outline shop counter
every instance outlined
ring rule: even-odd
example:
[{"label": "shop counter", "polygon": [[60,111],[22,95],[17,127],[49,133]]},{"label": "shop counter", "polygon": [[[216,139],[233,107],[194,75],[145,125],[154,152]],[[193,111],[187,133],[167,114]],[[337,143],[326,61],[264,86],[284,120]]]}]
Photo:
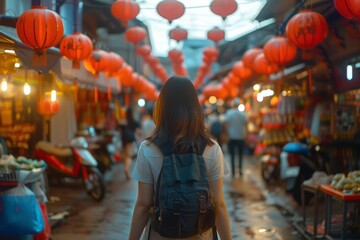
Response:
[{"label": "shop counter", "polygon": [[320,185],[319,189],[321,192],[325,194],[325,204],[326,208],[325,219],[325,232],[327,239],[331,239],[331,229],[332,207],[332,200],[337,200],[341,202],[342,204],[342,212],[341,235],[341,239],[348,239],[346,235],[346,228],[348,211],[348,207],[350,203],[359,203],[360,201],[360,194],[347,194],[339,191],[335,189],[330,185]]}]

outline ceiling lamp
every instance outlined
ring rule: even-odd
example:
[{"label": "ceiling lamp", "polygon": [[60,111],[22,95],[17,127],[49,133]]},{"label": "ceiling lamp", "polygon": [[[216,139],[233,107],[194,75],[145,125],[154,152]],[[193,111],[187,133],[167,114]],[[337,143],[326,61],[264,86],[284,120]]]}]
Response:
[{"label": "ceiling lamp", "polygon": [[210,5],[210,8],[213,13],[220,16],[225,20],[227,16],[228,16],[234,13],[237,9],[237,2],[234,0],[213,0]]},{"label": "ceiling lamp", "polygon": [[138,15],[140,11],[140,7],[139,6],[135,1],[129,0],[117,0],[112,4],[111,8],[111,12],[113,16],[122,22],[124,26],[127,26],[128,22],[129,21],[134,19]]},{"label": "ceiling lamp", "polygon": [[185,6],[180,2],[176,0],[164,0],[157,5],[157,11],[160,16],[168,20],[171,25],[172,21],[181,17],[182,17],[185,12]]},{"label": "ceiling lamp", "polygon": [[17,21],[16,27],[17,33],[21,41],[27,46],[34,49],[33,60],[33,64],[37,66],[43,66],[47,65],[46,53],[46,49],[52,47],[56,46],[61,40],[63,36],[64,32],[64,28],[62,20],[60,16],[56,12],[49,10],[42,6],[35,6],[31,9],[26,11],[21,14]]},{"label": "ceiling lamp", "polygon": [[71,60],[72,60],[72,67],[77,69],[80,68],[80,61],[85,59],[91,55],[93,49],[93,45],[91,39],[87,36],[81,33],[77,32],[65,37],[61,42],[60,47],[60,53],[67,58]]},{"label": "ceiling lamp", "polygon": [[169,35],[170,39],[177,40],[175,41],[179,42],[183,40],[187,39],[188,35],[188,34],[187,30],[181,28],[177,26],[177,27],[171,30],[170,29]]},{"label": "ceiling lamp", "polygon": [[214,29],[208,31],[207,34],[207,38],[215,43],[215,45],[217,45],[219,41],[223,40],[225,37],[225,32],[217,27],[212,28]]}]

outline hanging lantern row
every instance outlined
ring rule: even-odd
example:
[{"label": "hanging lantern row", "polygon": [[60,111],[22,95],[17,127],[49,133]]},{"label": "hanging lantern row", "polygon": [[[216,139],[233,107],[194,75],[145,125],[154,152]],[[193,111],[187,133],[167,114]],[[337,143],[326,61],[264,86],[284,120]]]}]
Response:
[{"label": "hanging lantern row", "polygon": [[215,43],[216,47],[220,41],[224,40],[225,36],[225,32],[217,27],[216,27],[211,30],[207,32],[207,38]]},{"label": "hanging lantern row", "polygon": [[214,47],[208,47],[203,50],[203,62],[201,66],[199,67],[197,75],[195,76],[194,83],[195,88],[199,88],[203,83],[204,80],[206,76],[211,70],[211,66],[213,62],[215,62],[219,54],[219,51]]},{"label": "hanging lantern row", "polygon": [[227,17],[228,16],[232,14],[236,11],[238,6],[236,1],[234,0],[213,0],[210,5],[210,10],[215,14],[221,16],[224,21]]},{"label": "hanging lantern row", "polygon": [[81,33],[77,32],[63,38],[60,45],[60,53],[67,58],[71,60],[72,60],[72,67],[76,69],[80,68],[80,61],[84,60],[90,56],[93,50],[93,45],[91,39],[87,36]]},{"label": "hanging lantern row", "polygon": [[125,39],[129,42],[133,43],[134,47],[137,47],[139,43],[143,41],[146,37],[146,31],[144,28],[137,26],[129,28],[125,31]]},{"label": "hanging lantern row", "polygon": [[112,4],[111,8],[111,12],[114,17],[121,21],[124,26],[126,27],[128,26],[128,22],[136,18],[140,11],[140,7],[139,6],[135,1],[129,0],[117,0]]},{"label": "hanging lantern row", "polygon": [[184,15],[185,11],[185,7],[184,4],[176,0],[164,0],[158,4],[156,8],[159,15],[164,18],[168,20],[169,24],[171,24],[173,20],[177,19]]},{"label": "hanging lantern row", "polygon": [[188,74],[186,69],[183,64],[184,60],[183,54],[182,51],[175,49],[173,49],[168,52],[168,57],[170,61],[172,64],[172,68],[175,75],[182,76],[187,76]]}]

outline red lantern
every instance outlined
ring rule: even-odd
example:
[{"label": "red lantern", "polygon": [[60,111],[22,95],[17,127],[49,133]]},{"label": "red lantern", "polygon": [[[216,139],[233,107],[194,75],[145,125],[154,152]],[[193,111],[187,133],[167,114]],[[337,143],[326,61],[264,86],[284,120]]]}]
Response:
[{"label": "red lantern", "polygon": [[144,59],[146,63],[147,63],[153,68],[159,63],[159,59],[153,56],[149,55],[144,58]]},{"label": "red lantern", "polygon": [[241,85],[243,81],[242,80],[242,79],[235,75],[231,72],[227,75],[227,78],[230,80],[228,81],[234,85]]},{"label": "red lantern", "polygon": [[234,0],[213,0],[210,5],[210,8],[213,13],[220,16],[225,20],[227,16],[232,14],[233,13],[237,10],[237,2]]},{"label": "red lantern", "polygon": [[171,62],[176,64],[180,64],[182,63],[184,59],[183,60],[183,55],[182,51],[175,49],[173,49],[168,52],[168,57],[171,61]]},{"label": "red lantern", "polygon": [[47,11],[46,7],[39,6],[30,9],[21,14],[17,21],[16,26],[17,33],[21,41],[27,46],[34,49],[33,62],[34,65],[41,66],[46,65],[47,63],[45,50],[58,44],[62,38],[64,33],[64,28],[62,20],[60,16],[56,12],[48,10]]},{"label": "red lantern", "polygon": [[268,75],[273,73],[279,70],[278,66],[275,64],[269,62],[265,56],[264,53],[261,53],[255,58],[254,63],[254,70],[259,74],[263,74]]},{"label": "red lantern", "polygon": [[257,55],[263,52],[263,50],[259,48],[254,48],[246,51],[243,56],[242,61],[245,67],[252,69],[253,69],[253,64],[255,59]]},{"label": "red lantern", "polygon": [[143,45],[139,47],[136,50],[136,54],[143,56],[141,57],[145,57],[149,55],[150,55],[151,51],[151,49],[149,45]]},{"label": "red lantern", "polygon": [[[110,59],[109,54],[105,51],[101,50],[97,49],[99,50],[93,50],[90,56],[84,60],[84,65],[86,69],[94,74],[98,74],[101,71],[106,71],[110,63]],[[90,67],[92,68],[87,68]]]},{"label": "red lantern", "polygon": [[185,12],[185,6],[180,2],[176,0],[164,0],[157,5],[157,11],[160,16],[168,20],[171,25],[171,23],[172,21],[181,17]]},{"label": "red lantern", "polygon": [[79,61],[83,60],[90,56],[91,53],[93,49],[93,45],[91,39],[85,35],[78,32],[65,37],[61,42],[60,47],[60,51],[62,55],[71,60],[72,60],[72,67],[75,68],[80,68],[80,64]]},{"label": "red lantern", "polygon": [[207,38],[212,41],[216,44],[219,44],[217,43],[225,38],[225,32],[217,27],[216,27],[211,30],[207,32]]},{"label": "red lantern", "polygon": [[335,7],[341,15],[345,17],[345,18],[352,19],[359,21],[360,17],[360,2],[357,0],[334,0]]},{"label": "red lantern", "polygon": [[140,7],[139,6],[135,1],[129,0],[118,0],[114,2],[111,7],[111,12],[113,16],[123,22],[125,26],[127,26],[127,22],[133,19],[138,15],[140,11]]},{"label": "red lantern", "polygon": [[132,42],[135,46],[139,44],[138,43],[144,40],[146,36],[146,32],[144,28],[136,26],[134,27],[128,28],[125,33],[125,37],[127,41]]},{"label": "red lantern", "polygon": [[114,73],[118,71],[122,66],[124,62],[124,61],[120,55],[113,52],[109,52],[109,65],[107,67],[106,71],[109,75],[110,76]]},{"label": "red lantern", "polygon": [[40,115],[44,117],[44,119],[48,120],[54,115],[59,112],[60,108],[60,103],[58,100],[54,101],[52,101],[49,99],[40,98],[38,102],[37,103],[37,110]]},{"label": "red lantern", "polygon": [[238,61],[233,65],[232,72],[234,75],[241,79],[246,79],[252,76],[253,75],[253,71],[251,69],[244,66],[243,61]]},{"label": "red lantern", "polygon": [[283,66],[290,62],[295,58],[297,53],[297,49],[295,45],[285,37],[279,36],[275,36],[275,37],[271,39],[264,45],[263,49],[265,56],[270,63],[273,63],[279,66]]},{"label": "red lantern", "polygon": [[302,49],[311,49],[319,44],[324,41],[327,36],[328,30],[328,26],[325,18],[321,14],[314,12],[310,10],[304,10],[292,17],[287,24],[286,29],[286,33],[288,38],[292,42],[298,47]]},{"label": "red lantern", "polygon": [[203,51],[204,56],[206,56],[206,57],[215,61],[219,54],[219,51],[214,47],[206,47]]},{"label": "red lantern", "polygon": [[175,41],[179,42],[183,40],[187,39],[188,33],[186,30],[179,27],[177,27],[173,29],[169,32],[169,35],[170,39],[177,40]]},{"label": "red lantern", "polygon": [[117,76],[120,81],[122,85],[122,86],[127,87],[132,86],[133,82],[132,75],[133,71],[132,67],[126,64],[123,64],[122,68],[118,71],[118,76]]}]

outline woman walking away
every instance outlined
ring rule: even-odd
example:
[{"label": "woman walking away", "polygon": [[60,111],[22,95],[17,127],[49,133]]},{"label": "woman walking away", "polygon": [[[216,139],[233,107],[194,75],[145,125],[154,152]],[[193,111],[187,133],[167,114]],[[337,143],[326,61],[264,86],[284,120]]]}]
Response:
[{"label": "woman walking away", "polygon": [[127,108],[125,113],[125,117],[123,120],[125,121],[120,122],[120,126],[122,144],[123,148],[124,158],[124,170],[125,176],[127,180],[130,180],[130,169],[131,161],[134,156],[137,153],[135,152],[136,146],[136,140],[141,133],[140,127],[139,123],[135,121],[133,117],[131,108]]},{"label": "woman walking away", "polygon": [[161,91],[154,110],[154,119],[156,126],[153,132],[140,146],[134,171],[133,178],[138,181],[138,194],[133,213],[129,240],[150,239],[171,239],[178,238],[190,240],[201,239],[217,239],[217,232],[223,240],[231,239],[229,220],[223,193],[223,178],[229,171],[220,147],[211,137],[205,127],[204,117],[192,82],[188,78],[173,76],[165,83]]}]

